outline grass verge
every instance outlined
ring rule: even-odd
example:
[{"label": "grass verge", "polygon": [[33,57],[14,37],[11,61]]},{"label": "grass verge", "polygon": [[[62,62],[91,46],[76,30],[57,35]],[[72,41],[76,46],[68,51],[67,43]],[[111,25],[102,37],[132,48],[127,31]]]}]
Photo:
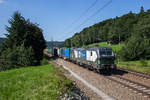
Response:
[{"label": "grass verge", "polygon": [[147,66],[145,68],[140,61],[133,61],[123,62],[119,62],[117,65],[117,66],[125,69],[132,70],[140,72],[142,72],[150,74],[150,60],[145,61],[147,62]]},{"label": "grass verge", "polygon": [[60,95],[64,92],[70,92],[72,85],[72,84],[71,80],[67,79],[61,72],[52,65],[43,65],[45,66],[29,67],[16,69],[0,72],[0,100],[55,100],[59,99]]}]

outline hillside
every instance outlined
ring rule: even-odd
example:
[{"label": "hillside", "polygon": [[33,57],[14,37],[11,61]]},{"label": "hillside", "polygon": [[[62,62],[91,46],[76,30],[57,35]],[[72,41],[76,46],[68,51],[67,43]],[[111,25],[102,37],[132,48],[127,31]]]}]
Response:
[{"label": "hillside", "polygon": [[[142,6],[139,12],[140,13],[132,13],[130,10],[130,12],[119,17],[112,18],[102,21],[91,26],[83,29],[81,32],[77,33],[75,33],[75,35],[66,40],[65,41],[64,46],[67,47],[77,47],[75,48],[82,47],[86,47],[87,45],[90,47],[92,47],[96,45],[98,46],[103,45],[105,46],[106,43],[104,44],[94,44],[101,42],[101,41],[106,42],[110,44],[114,44],[112,46],[115,52],[120,51],[117,55],[119,56],[121,60],[126,61],[134,61],[142,59],[149,60],[150,60],[150,16],[150,9],[146,11],[145,12],[143,7]],[[122,44],[119,46],[116,45],[121,43],[125,44],[121,50]]]},{"label": "hillside", "polygon": [[81,32],[77,33],[75,33],[75,35],[65,40],[65,44],[63,44],[67,47],[72,47],[70,46],[77,47],[82,47],[80,46],[91,44],[100,42],[100,40],[109,42],[113,44],[117,44],[120,42],[128,41],[130,38],[131,37],[141,31],[143,34],[147,34],[147,31],[149,31],[150,25],[149,26],[150,14],[150,10],[144,11],[143,9],[145,8],[141,7],[141,9],[139,13],[133,13],[131,10],[130,12],[119,17],[117,16],[114,18],[112,18],[102,21],[91,26],[83,29]]}]

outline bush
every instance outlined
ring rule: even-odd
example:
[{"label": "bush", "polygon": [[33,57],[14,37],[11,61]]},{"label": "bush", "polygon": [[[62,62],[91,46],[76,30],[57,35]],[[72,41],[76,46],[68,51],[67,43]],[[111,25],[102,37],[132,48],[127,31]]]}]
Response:
[{"label": "bush", "polygon": [[119,53],[122,59],[126,61],[133,60],[140,60],[140,58],[146,59],[150,59],[150,45],[149,47],[150,43],[150,40],[141,38],[139,37],[140,38],[134,37],[132,37],[125,45],[120,51]]},{"label": "bush", "polygon": [[21,67],[28,66],[36,65],[36,60],[33,55],[34,55],[32,47],[26,48],[25,49],[24,44],[21,44],[23,45],[17,47],[15,46],[11,49],[9,48],[2,52],[1,58],[4,60],[0,61],[1,68],[0,69],[1,70],[5,70],[15,68]]},{"label": "bush", "polygon": [[100,45],[96,44],[93,46],[97,47]]},{"label": "bush", "polygon": [[26,48],[25,49],[24,44],[23,44],[19,47],[17,47],[18,52],[18,56],[17,61],[18,59],[18,65],[21,66],[29,66],[36,65],[36,59],[34,57],[34,53],[32,47]]},{"label": "bush", "polygon": [[48,60],[45,58],[43,58],[41,62],[41,65],[47,65],[48,64]]},{"label": "bush", "polygon": [[17,56],[18,58],[17,54],[17,50],[16,49],[12,51],[9,47],[7,50],[6,48],[6,50],[2,52],[1,58],[2,60],[0,62],[0,66],[1,64],[0,68],[1,66],[0,70],[5,70],[17,67]]}]

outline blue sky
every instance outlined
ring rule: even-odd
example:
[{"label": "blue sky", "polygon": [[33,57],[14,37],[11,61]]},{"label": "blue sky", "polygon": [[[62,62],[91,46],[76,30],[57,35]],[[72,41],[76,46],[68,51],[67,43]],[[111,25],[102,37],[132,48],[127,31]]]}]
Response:
[{"label": "blue sky", "polygon": [[8,32],[5,30],[5,26],[8,25],[8,19],[12,16],[15,11],[19,11],[25,18],[29,18],[33,23],[38,23],[43,30],[43,33],[46,40],[49,41],[53,38],[53,40],[60,41],[67,39],[67,38],[72,36],[74,33],[79,32],[84,28],[92,25],[101,21],[109,18],[113,18],[117,16],[120,16],[129,12],[130,11],[135,12],[135,13],[139,12],[141,6],[143,6],[145,10],[150,9],[150,0],[112,0],[111,4],[110,4],[100,12],[91,18],[85,23],[79,27],[78,26],[85,20],[95,12],[109,1],[110,0],[98,0],[98,1],[94,7],[93,7],[77,21],[73,24],[70,23],[74,22],[95,0],[0,0],[0,37],[4,37],[4,34]]}]

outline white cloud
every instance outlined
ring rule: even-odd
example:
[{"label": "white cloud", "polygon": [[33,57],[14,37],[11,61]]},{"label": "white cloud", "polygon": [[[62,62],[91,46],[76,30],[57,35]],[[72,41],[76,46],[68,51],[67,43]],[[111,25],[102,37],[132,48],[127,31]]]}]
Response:
[{"label": "white cloud", "polygon": [[4,2],[4,0],[0,0],[0,4]]}]

